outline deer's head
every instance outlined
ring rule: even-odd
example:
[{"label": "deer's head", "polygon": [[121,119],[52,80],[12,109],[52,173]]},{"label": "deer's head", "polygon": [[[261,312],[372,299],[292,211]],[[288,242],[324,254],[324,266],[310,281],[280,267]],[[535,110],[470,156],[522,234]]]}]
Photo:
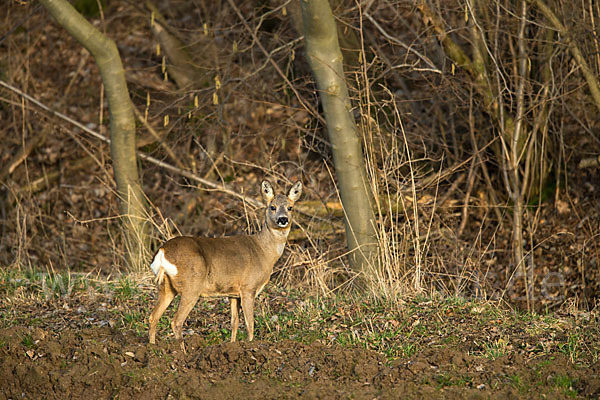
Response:
[{"label": "deer's head", "polygon": [[299,181],[294,184],[290,190],[287,196],[283,194],[279,194],[275,195],[272,185],[266,180],[261,183],[261,193],[267,205],[265,213],[266,213],[266,223],[269,228],[275,230],[285,230],[290,228],[292,219],[293,206],[300,196],[302,192],[302,183]]}]

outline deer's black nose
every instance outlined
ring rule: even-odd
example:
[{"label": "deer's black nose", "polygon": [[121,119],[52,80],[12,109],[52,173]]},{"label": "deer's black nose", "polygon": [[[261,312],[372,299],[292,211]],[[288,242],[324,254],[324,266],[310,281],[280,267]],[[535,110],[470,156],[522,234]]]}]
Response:
[{"label": "deer's black nose", "polygon": [[278,217],[277,219],[277,223],[278,225],[283,227],[287,226],[289,219],[286,217]]}]

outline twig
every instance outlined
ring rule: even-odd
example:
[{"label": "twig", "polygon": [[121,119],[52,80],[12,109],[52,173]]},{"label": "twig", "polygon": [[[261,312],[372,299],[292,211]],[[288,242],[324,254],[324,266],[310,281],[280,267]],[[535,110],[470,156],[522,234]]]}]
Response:
[{"label": "twig", "polygon": [[383,29],[377,22],[369,13],[365,12],[363,15],[369,19],[373,25],[377,28],[382,35],[392,42],[402,47],[408,51],[413,53],[430,67],[430,69],[425,69],[438,74],[442,74],[442,71],[437,68],[430,59],[425,56],[418,51],[407,45],[398,39],[392,36]]},{"label": "twig", "polygon": [[526,0],[531,3],[534,3],[545,16],[554,28],[566,39],[566,43],[574,59],[579,66],[588,86],[596,107],[600,111],[600,83],[598,80],[596,75],[590,67],[574,39],[570,33],[569,29],[560,21],[550,7],[542,0]]},{"label": "twig", "polygon": [[[258,200],[244,196],[229,188],[225,184],[221,184],[207,180],[181,168],[172,165],[140,152],[137,152],[138,156],[142,159],[163,168],[177,173],[212,189],[217,190],[235,197],[242,199],[258,209],[264,206],[262,202]],[[91,129],[69,117],[61,113],[50,108],[37,100],[11,85],[1,80],[0,85],[16,93],[44,110],[54,116],[66,121],[96,138],[106,143],[110,144],[110,139]]]},{"label": "twig", "polygon": [[414,184],[420,189],[425,188],[439,180],[444,180],[450,177],[457,171],[467,164],[472,161],[473,157],[479,157],[481,162],[480,154],[499,139],[496,137],[489,142],[480,149],[466,159],[454,165],[422,179],[417,183]]},{"label": "twig", "polygon": [[80,129],[105,142],[110,144],[110,140],[102,135],[88,128],[82,124],[63,114],[50,108],[32,97],[23,92],[17,88],[1,80],[0,81],[0,85],[10,90],[28,100],[52,115],[60,118],[66,121]]},{"label": "twig", "polygon": [[[4,179],[8,175],[12,174],[15,169],[23,162],[36,147],[43,145],[46,139],[47,129],[44,128],[41,133],[28,140],[26,145],[20,148],[18,152],[14,156],[0,171],[0,181]],[[67,97],[74,83],[82,69],[86,61],[89,56],[89,52],[83,48],[81,58],[76,71],[70,80],[66,88],[63,92],[62,97],[59,104],[62,105]]]},{"label": "twig", "polygon": [[469,170],[467,182],[467,188],[464,200],[462,211],[462,220],[460,224],[457,232],[457,236],[461,237],[467,224],[469,215],[468,211],[470,199],[475,179],[475,173],[474,173],[476,162],[475,157]]},{"label": "twig", "polygon": [[[59,179],[61,175],[60,167],[54,170],[49,172],[44,171],[44,175],[32,181],[28,184],[20,188],[21,191],[26,192],[37,192],[41,190],[45,187],[50,187],[50,184]],[[90,165],[91,167],[95,161],[95,160],[88,156],[80,159],[70,166],[70,172],[85,169],[89,169]]]},{"label": "twig", "polygon": [[27,158],[34,148],[44,142],[45,138],[45,131],[43,133],[34,138],[28,140],[25,146],[21,147],[18,152],[14,155],[12,159],[8,161],[4,167],[0,171],[0,181],[4,180],[5,177],[9,175]]},{"label": "twig", "polygon": [[[456,190],[461,183],[465,180],[465,174],[463,173],[459,174],[457,178],[455,178],[449,189],[445,191],[447,192],[439,199],[438,203],[442,206],[443,206]],[[438,187],[439,185],[440,180],[438,181]]]},{"label": "twig", "polygon": [[146,118],[138,111],[136,107],[133,107],[135,115],[153,137],[158,141],[160,145],[167,153],[171,159],[176,165],[177,167],[182,168],[186,168],[183,164],[168,145],[164,141],[161,137],[155,130],[148,122]]},{"label": "twig", "polygon": [[499,203],[494,186],[492,183],[490,175],[486,165],[483,161],[475,135],[475,125],[473,113],[473,103],[472,86],[471,89],[469,104],[469,132],[472,145],[477,159],[484,177],[484,179],[488,188],[488,192],[491,197],[494,204],[493,211],[494,209],[499,226],[502,226],[503,222],[502,214],[500,212],[497,206]]},{"label": "twig", "polygon": [[263,70],[272,59],[273,55],[283,49],[294,46],[296,44],[304,40],[304,36],[301,36],[272,50],[267,56],[268,58],[263,64],[254,70],[244,77],[244,80],[248,79]]},{"label": "twig", "polygon": [[250,27],[239,9],[232,0],[228,0],[229,5],[233,8],[245,28],[251,35],[254,41],[258,46],[265,56],[267,57],[274,68],[294,93],[298,100],[301,105],[306,109],[314,116],[324,125],[326,125],[325,121],[321,115],[310,104],[306,103],[301,95],[292,84],[274,60],[269,56],[269,52],[267,51],[259,40],[256,34]]},{"label": "twig", "polygon": [[157,159],[144,153],[138,152],[138,156],[142,159],[163,168],[179,174],[192,180],[202,184],[212,189],[225,193],[243,200],[255,207],[260,208],[264,206],[262,202],[250,197],[244,196],[229,188],[224,184],[219,184],[200,177],[193,173],[177,167]]}]

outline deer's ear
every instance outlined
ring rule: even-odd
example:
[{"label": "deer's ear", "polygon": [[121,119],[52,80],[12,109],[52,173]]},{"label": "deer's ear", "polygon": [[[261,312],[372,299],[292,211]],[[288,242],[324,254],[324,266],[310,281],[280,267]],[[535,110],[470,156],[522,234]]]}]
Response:
[{"label": "deer's ear", "polygon": [[302,183],[298,180],[292,187],[289,192],[288,197],[292,202],[296,202],[302,193],[302,187],[303,189]]},{"label": "deer's ear", "polygon": [[271,201],[272,200],[274,196],[274,192],[272,187],[269,181],[265,180],[264,180],[261,185],[261,193],[263,198],[267,203]]}]

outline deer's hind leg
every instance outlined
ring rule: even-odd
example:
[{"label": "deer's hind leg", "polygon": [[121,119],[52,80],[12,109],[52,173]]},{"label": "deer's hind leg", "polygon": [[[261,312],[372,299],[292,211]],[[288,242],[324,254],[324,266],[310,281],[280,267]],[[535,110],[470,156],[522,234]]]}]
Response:
[{"label": "deer's hind leg", "polygon": [[188,290],[188,291],[181,291],[181,297],[179,306],[174,316],[172,323],[172,329],[174,333],[175,339],[181,341],[181,348],[185,354],[185,346],[183,340],[182,330],[186,319],[198,300],[200,296],[200,292],[193,291]]},{"label": "deer's hind leg", "polygon": [[149,343],[155,344],[156,330],[157,324],[161,317],[172,301],[176,294],[175,290],[172,286],[170,282],[170,278],[166,275],[159,285],[159,290],[158,299],[156,305],[149,318]]}]

